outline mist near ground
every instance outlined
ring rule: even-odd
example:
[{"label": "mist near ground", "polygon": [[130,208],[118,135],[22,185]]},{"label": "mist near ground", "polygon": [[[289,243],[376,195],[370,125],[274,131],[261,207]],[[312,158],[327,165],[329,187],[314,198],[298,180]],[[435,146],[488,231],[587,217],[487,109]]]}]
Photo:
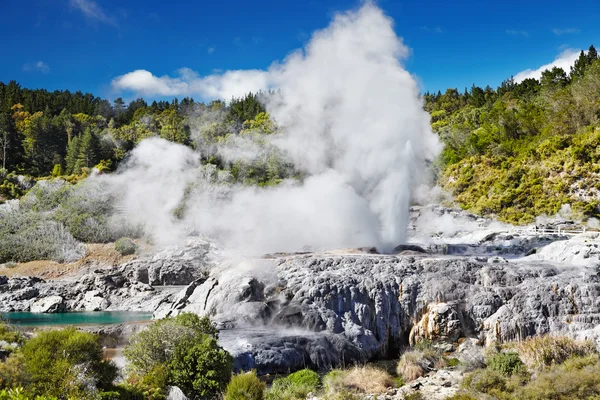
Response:
[{"label": "mist near ground", "polygon": [[[270,87],[278,89],[276,94],[265,98],[266,108],[278,128],[276,134],[263,136],[261,147],[253,147],[251,138],[232,139],[219,148],[205,148],[200,141],[196,150],[158,138],[151,138],[141,142],[116,174],[92,177],[103,182],[116,195],[131,222],[143,224],[156,243],[173,243],[190,234],[207,236],[227,247],[249,252],[314,250],[339,247],[375,246],[385,252],[406,241],[408,210],[414,189],[427,181],[429,164],[442,150],[437,136],[431,131],[429,114],[424,111],[417,83],[401,64],[411,53],[394,31],[393,21],[374,5],[368,2],[358,9],[336,15],[328,27],[314,33],[305,48],[295,51],[263,72]],[[216,153],[231,161],[252,158],[254,151],[272,151],[301,173],[302,179],[289,179],[272,188],[234,184],[229,174],[200,163],[201,156]],[[191,135],[198,136],[203,127],[200,122]]]}]

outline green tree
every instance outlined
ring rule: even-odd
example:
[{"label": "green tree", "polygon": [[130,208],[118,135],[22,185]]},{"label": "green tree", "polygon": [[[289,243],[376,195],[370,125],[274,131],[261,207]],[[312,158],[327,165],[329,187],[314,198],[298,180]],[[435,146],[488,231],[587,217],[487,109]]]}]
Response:
[{"label": "green tree", "polygon": [[86,130],[81,138],[79,145],[79,152],[74,166],[73,173],[79,173],[84,168],[90,168],[100,162],[101,158],[101,153],[100,142],[97,136],[91,128],[86,129]]},{"label": "green tree", "polygon": [[68,145],[67,152],[65,161],[66,165],[66,173],[70,175],[71,174],[75,173],[75,169],[79,155],[80,149],[80,137],[75,136]]},{"label": "green tree", "polygon": [[143,376],[149,374],[160,366],[166,367],[167,379],[168,384],[179,386],[189,397],[198,396],[204,398],[213,396],[222,391],[229,380],[232,372],[233,360],[231,356],[217,344],[218,332],[214,326],[207,317],[201,318],[195,314],[185,313],[177,316],[156,321],[145,330],[133,336],[124,351],[124,355],[128,360],[132,369]]},{"label": "green tree", "polygon": [[573,79],[584,77],[587,66],[590,64],[590,61],[582,49],[578,58],[575,62],[573,66],[571,66],[570,78]]},{"label": "green tree", "polygon": [[542,72],[541,77],[540,84],[541,82],[542,87],[556,87],[560,88],[565,86],[569,81],[567,75],[563,69],[558,67],[554,67],[550,70],[546,70]]},{"label": "green tree", "polygon": [[97,336],[86,332],[81,332],[72,327],[66,329],[40,332],[33,338],[26,342],[22,349],[24,377],[27,391],[33,395],[46,395],[55,396],[62,399],[73,398],[86,398],[94,388],[103,389],[109,388],[117,375],[117,367],[111,362],[103,359],[103,351]]}]

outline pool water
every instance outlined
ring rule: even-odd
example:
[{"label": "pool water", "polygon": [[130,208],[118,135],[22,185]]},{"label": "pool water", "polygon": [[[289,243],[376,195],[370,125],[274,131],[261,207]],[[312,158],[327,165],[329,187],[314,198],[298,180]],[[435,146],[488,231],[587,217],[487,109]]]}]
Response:
[{"label": "pool water", "polygon": [[55,313],[7,312],[9,313],[0,313],[0,318],[5,321],[11,324],[23,327],[74,325],[105,325],[132,322],[147,321],[152,319],[152,313],[142,312],[116,311],[112,312],[104,311],[96,312],[77,312]]}]

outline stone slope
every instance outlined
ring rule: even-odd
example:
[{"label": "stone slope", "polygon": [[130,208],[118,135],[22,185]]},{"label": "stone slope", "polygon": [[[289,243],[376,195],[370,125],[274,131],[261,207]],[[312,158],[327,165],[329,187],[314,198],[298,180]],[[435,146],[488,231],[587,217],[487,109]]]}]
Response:
[{"label": "stone slope", "polygon": [[[595,261],[579,267],[524,259],[508,261],[497,257],[475,257],[418,253],[384,255],[348,252],[288,255],[280,255],[265,259],[219,262],[205,242],[190,242],[184,247],[170,250],[157,257],[131,262],[115,268],[99,269],[79,277],[47,282],[37,278],[0,278],[0,311],[125,310],[154,312],[156,318],[187,312],[209,315],[222,330],[221,343],[236,356],[236,368],[254,368],[263,373],[281,373],[308,366],[321,369],[377,358],[396,357],[402,348],[421,339],[453,341],[462,336],[474,337],[483,342],[519,340],[531,335],[554,333],[593,338],[600,337],[600,279]],[[579,240],[561,242],[567,248],[581,245]]]}]

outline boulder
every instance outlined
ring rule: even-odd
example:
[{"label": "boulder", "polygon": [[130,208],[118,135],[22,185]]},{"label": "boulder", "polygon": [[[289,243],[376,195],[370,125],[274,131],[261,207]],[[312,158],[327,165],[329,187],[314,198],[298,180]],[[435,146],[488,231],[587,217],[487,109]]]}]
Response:
[{"label": "boulder", "polygon": [[418,323],[411,329],[409,337],[409,343],[413,345],[424,340],[428,340],[433,342],[438,341],[454,342],[462,335],[462,325],[459,312],[455,304],[441,303],[436,304],[430,304],[425,313]]},{"label": "boulder", "polygon": [[36,313],[58,313],[66,311],[66,305],[63,298],[60,296],[49,296],[36,300],[30,307],[30,311]]}]

